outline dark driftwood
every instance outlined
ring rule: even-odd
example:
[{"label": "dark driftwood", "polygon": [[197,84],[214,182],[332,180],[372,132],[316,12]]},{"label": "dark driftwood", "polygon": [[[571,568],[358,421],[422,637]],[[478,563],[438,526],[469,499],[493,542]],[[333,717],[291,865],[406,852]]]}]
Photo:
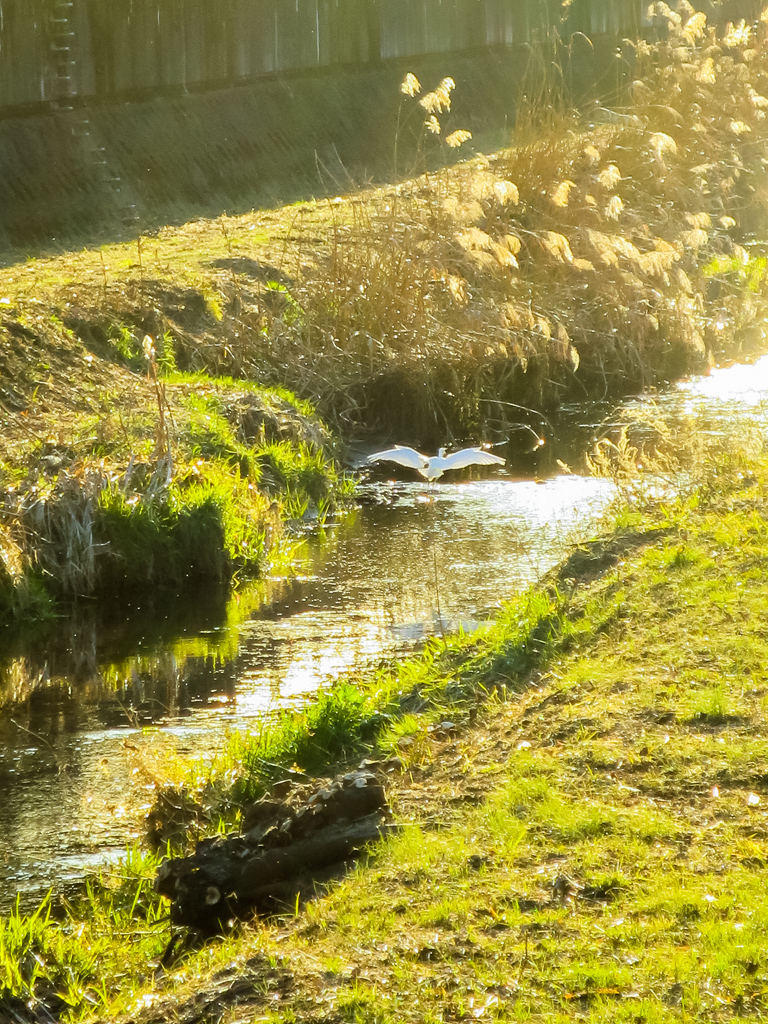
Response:
[{"label": "dark driftwood", "polygon": [[334,781],[331,785],[307,795],[306,788],[293,787],[293,794],[277,787],[281,799],[267,798],[246,809],[243,825],[249,830],[242,835],[202,840],[192,856],[167,860],[160,866],[154,887],[172,901],[171,922],[211,934],[225,928],[232,919],[271,910],[325,875],[330,867],[346,862],[364,846],[393,830],[383,789],[374,776],[367,772],[355,772]]}]

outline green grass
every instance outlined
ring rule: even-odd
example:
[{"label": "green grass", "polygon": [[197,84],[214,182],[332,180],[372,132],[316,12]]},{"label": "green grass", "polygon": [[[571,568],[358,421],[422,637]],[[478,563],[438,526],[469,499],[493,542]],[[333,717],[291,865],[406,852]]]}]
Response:
[{"label": "green grass", "polygon": [[256,534],[237,543],[240,523],[233,513],[233,481],[218,487],[208,481],[201,483],[195,482],[181,492],[171,493],[168,501],[148,504],[137,502],[131,506],[122,492],[110,489],[101,492],[95,531],[95,543],[108,545],[109,563],[101,569],[98,587],[111,590],[119,586],[160,584],[179,587],[187,576],[206,577],[220,582],[230,578],[234,554],[246,567],[256,564],[263,548],[263,535]]},{"label": "green grass", "polygon": [[148,963],[160,955],[167,940],[164,924],[167,910],[152,891],[152,880],[160,859],[134,849],[116,867],[105,870],[88,881],[80,898],[54,902],[49,892],[34,913],[23,914],[18,905],[4,918],[0,918],[0,1014],[3,997],[15,996],[34,1005],[41,998],[72,1019],[99,1013],[106,1007],[125,1009],[126,979],[143,977],[151,968]]},{"label": "green grass", "polygon": [[[241,957],[270,953],[294,980],[277,1013],[254,993],[258,1016],[309,1022],[321,1014],[343,1020],[396,1022],[471,1018],[507,1020],[712,1020],[717,1014],[761,1013],[768,834],[764,826],[768,748],[765,714],[768,583],[752,567],[762,562],[768,530],[768,463],[760,462],[745,485],[734,473],[732,484],[647,509],[643,523],[651,532],[600,578],[566,593],[549,583],[517,598],[483,636],[431,640],[421,656],[331,688],[316,701],[253,736],[236,738],[213,774],[232,779],[216,798],[243,800],[267,785],[275,763],[320,771],[329,762],[397,753],[405,771],[388,782],[394,812],[405,828],[323,897],[276,923],[245,932],[236,947]],[[189,966],[179,976],[168,1007],[190,990]],[[446,736],[427,727],[449,716],[459,727]],[[414,691],[429,700],[423,713],[407,710]],[[229,940],[210,954],[219,964],[234,953]]]},{"label": "green grass", "polygon": [[[622,529],[637,537],[639,524],[650,530],[599,578],[570,589],[552,580],[514,600],[485,634],[432,640],[419,656],[334,685],[306,706],[231,742],[213,763],[178,769],[190,792],[234,822],[241,803],[262,791],[281,765],[316,773],[369,756],[397,754],[404,768],[386,781],[400,835],[382,844],[325,895],[285,915],[184,955],[161,981],[146,974],[169,935],[158,923],[164,910],[142,882],[153,864],[120,869],[66,908],[64,919],[13,914],[3,933],[3,985],[24,997],[56,985],[72,1007],[72,1019],[111,1018],[156,1000],[169,1020],[234,963],[253,1017],[270,1020],[429,1021],[462,1019],[566,1021],[710,1021],[721,1015],[762,1013],[768,833],[764,825],[768,752],[765,705],[768,688],[768,584],[762,571],[768,539],[768,463],[763,461],[745,479],[704,486],[698,494],[622,516]],[[16,970],[26,948],[43,952],[30,980]],[[448,717],[456,724],[448,733],[428,728]],[[428,703],[420,713],[411,709],[416,692]]]}]

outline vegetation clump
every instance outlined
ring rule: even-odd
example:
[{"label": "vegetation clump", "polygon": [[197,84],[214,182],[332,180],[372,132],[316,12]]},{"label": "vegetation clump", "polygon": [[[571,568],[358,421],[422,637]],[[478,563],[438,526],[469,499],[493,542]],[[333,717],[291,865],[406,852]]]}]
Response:
[{"label": "vegetation clump", "polygon": [[[144,338],[144,375],[114,366],[94,355],[63,325],[40,318],[21,335],[28,344],[15,346],[17,404],[24,407],[6,418],[0,474],[0,527],[3,545],[0,578],[0,620],[47,613],[52,601],[158,586],[182,590],[201,580],[228,582],[235,573],[257,574],[264,567],[288,520],[322,519],[349,490],[335,462],[333,441],[309,404],[280,389],[265,388],[249,382],[165,370],[151,337]],[[43,404],[30,395],[35,343],[40,347],[59,345],[59,366],[48,366],[48,396]],[[90,378],[73,383],[62,380],[70,366],[79,362],[89,368]],[[14,324],[5,325],[5,339],[13,337]]]}]

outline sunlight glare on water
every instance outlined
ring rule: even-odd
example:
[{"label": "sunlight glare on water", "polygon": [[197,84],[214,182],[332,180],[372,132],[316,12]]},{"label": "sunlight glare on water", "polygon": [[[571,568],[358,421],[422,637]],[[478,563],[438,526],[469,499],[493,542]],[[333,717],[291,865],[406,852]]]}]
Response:
[{"label": "sunlight glare on water", "polygon": [[247,662],[238,682],[235,714],[239,717],[255,714],[314,690],[326,680],[442,629],[473,628],[504,599],[557,563],[577,527],[604,509],[614,492],[608,482],[563,475],[543,482],[495,480],[464,484],[440,484],[423,503],[424,488],[418,484],[371,485],[360,495],[368,502],[339,534],[334,554],[304,586],[301,600],[276,620],[252,619],[240,633],[241,650]]},{"label": "sunlight glare on water", "polygon": [[696,378],[678,385],[678,390],[689,395],[693,398],[722,402],[735,402],[742,406],[757,406],[765,403],[768,398],[768,356],[764,356],[751,365],[740,364],[732,367],[714,369],[708,376]]}]

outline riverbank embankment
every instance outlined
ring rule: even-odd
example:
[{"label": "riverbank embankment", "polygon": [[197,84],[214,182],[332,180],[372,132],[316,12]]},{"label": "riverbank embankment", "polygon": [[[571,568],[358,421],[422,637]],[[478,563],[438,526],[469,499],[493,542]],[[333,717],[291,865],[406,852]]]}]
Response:
[{"label": "riverbank embankment", "polygon": [[[670,32],[657,42],[636,41],[631,105],[621,111],[597,106],[587,116],[566,111],[549,75],[533,60],[517,115],[514,147],[435,171],[415,173],[469,141],[464,125],[451,121],[453,79],[424,84],[405,76],[392,162],[416,174],[395,184],[322,201],[171,227],[135,241],[16,263],[0,271],[0,336],[3,388],[1,597],[7,617],[42,609],[51,597],[167,583],[258,568],[279,519],[328,509],[342,488],[315,424],[308,442],[295,417],[310,417],[307,400],[338,438],[377,437],[429,447],[466,439],[503,443],[526,453],[547,430],[541,414],[566,399],[622,395],[764,346],[766,260],[762,244],[765,216],[766,22],[729,24],[717,32],[687,4],[677,13],[660,4]],[[290,388],[256,400],[253,388]],[[266,417],[250,405],[273,405]]]},{"label": "riverbank embankment", "polygon": [[[157,857],[137,855],[91,883],[86,899],[57,902],[56,916],[11,917],[0,933],[6,1004],[22,1015],[25,998],[85,1019],[200,1020],[201,1004],[218,1017],[317,1020],[519,1019],[568,1020],[587,1011],[595,1020],[612,1020],[628,1006],[635,1018],[711,1020],[717,1014],[760,1010],[762,999],[768,736],[765,729],[767,583],[762,568],[768,553],[768,466],[763,455],[747,457],[732,448],[710,453],[684,495],[625,503],[610,534],[578,548],[548,579],[508,604],[487,633],[432,639],[420,656],[338,683],[305,709],[250,737],[237,737],[215,765],[197,766],[161,805],[211,826],[279,777],[322,776],[366,758],[368,770],[379,773],[401,834],[374,848],[353,873],[270,919],[247,923],[199,949],[169,943],[165,903],[150,890]],[[140,784],[153,766],[137,754]]]}]

